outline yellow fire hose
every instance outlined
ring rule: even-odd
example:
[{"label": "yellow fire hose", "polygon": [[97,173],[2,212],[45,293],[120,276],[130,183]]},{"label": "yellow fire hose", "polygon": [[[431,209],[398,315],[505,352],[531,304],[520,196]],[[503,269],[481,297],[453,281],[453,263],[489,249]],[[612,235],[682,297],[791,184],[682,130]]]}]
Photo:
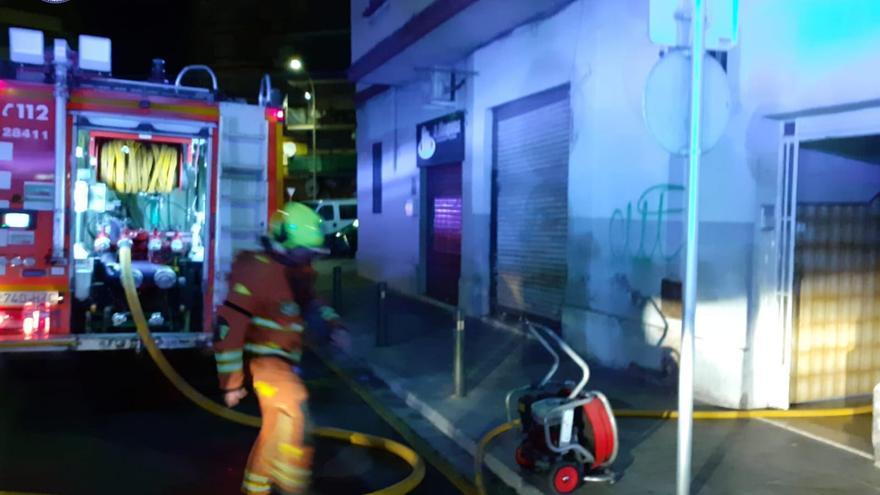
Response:
[{"label": "yellow fire hose", "polygon": [[494,428],[483,437],[478,444],[474,459],[475,484],[479,495],[486,495],[483,477],[483,461],[488,444],[497,437],[521,424],[520,420],[514,420],[498,426]]},{"label": "yellow fire hose", "polygon": [[[864,406],[827,409],[773,410],[752,410],[740,411],[726,410],[710,411],[706,410],[694,411],[693,416],[695,420],[723,420],[769,418],[783,418],[787,419],[798,418],[846,417],[873,413],[873,405],[863,405]],[[479,495],[486,495],[483,477],[483,462],[488,445],[496,438],[506,432],[522,424],[518,419],[500,425],[492,429],[479,441],[474,459],[475,483]],[[614,415],[618,418],[668,419],[678,418],[678,412],[671,410],[615,410]]]},{"label": "yellow fire hose", "polygon": [[[859,415],[872,414],[874,406],[868,405],[852,407],[817,409],[771,410],[710,410],[694,411],[693,418],[697,420],[723,420],[769,418],[786,419],[801,418],[849,417]],[[674,419],[678,418],[678,412],[673,410],[619,410],[614,412],[615,417],[622,418],[637,418]]]},{"label": "yellow fire hose", "polygon": [[[185,396],[201,408],[222,418],[252,427],[260,427],[261,418],[243,413],[224,407],[203,395],[182,378],[168,361],[152,337],[138,297],[131,269],[131,253],[130,246],[121,245],[119,251],[123,288],[139,335],[150,356],[169,381]],[[356,432],[333,428],[315,428],[312,432],[315,436],[346,442],[356,446],[384,450],[401,458],[411,466],[412,471],[406,478],[391,486],[372,492],[367,495],[399,495],[408,493],[417,487],[425,477],[425,466],[423,461],[412,449],[392,440]]]}]

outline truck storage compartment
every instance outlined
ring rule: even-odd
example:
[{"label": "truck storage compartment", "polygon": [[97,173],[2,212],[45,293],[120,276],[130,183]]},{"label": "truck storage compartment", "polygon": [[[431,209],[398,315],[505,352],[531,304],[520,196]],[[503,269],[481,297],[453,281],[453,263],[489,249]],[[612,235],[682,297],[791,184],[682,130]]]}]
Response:
[{"label": "truck storage compartment", "polygon": [[79,129],[75,141],[72,241],[74,263],[72,331],[76,333],[107,333],[134,332],[134,326],[121,284],[117,245],[123,238],[132,240],[133,267],[140,297],[152,330],[168,332],[203,332],[203,291],[206,277],[205,264],[206,227],[208,188],[208,138],[199,136],[166,136],[117,133],[91,129]]}]

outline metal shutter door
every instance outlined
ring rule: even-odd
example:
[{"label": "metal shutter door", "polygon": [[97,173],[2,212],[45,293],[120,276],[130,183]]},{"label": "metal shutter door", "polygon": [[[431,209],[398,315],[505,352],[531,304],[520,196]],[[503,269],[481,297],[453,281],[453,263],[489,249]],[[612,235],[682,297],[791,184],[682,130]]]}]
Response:
[{"label": "metal shutter door", "polygon": [[862,204],[798,204],[797,209],[799,228],[795,251],[797,308],[795,323],[793,372],[791,378],[792,402],[797,403],[869,395],[880,378],[880,210]]},{"label": "metal shutter door", "polygon": [[508,117],[496,110],[495,145],[495,210],[494,291],[496,308],[537,316],[555,321],[560,321],[567,276],[568,188],[567,184],[571,119],[570,102],[566,92],[562,99]]}]

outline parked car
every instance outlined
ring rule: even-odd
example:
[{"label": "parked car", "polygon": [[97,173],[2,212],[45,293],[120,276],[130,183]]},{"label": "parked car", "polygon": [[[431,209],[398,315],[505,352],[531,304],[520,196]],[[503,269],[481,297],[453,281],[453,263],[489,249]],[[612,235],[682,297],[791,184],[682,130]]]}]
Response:
[{"label": "parked car", "polygon": [[359,223],[357,217],[357,199],[328,199],[327,200],[305,201],[304,203],[314,209],[324,221],[323,226],[327,246],[331,249],[331,255],[344,255],[353,256],[357,250],[357,231]]}]

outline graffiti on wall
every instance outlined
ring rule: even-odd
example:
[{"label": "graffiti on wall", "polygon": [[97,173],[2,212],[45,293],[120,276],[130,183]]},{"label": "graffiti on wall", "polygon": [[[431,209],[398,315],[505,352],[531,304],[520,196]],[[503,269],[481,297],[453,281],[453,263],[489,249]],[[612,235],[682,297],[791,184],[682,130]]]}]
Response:
[{"label": "graffiti on wall", "polygon": [[635,203],[631,201],[623,208],[617,208],[612,213],[609,226],[609,239],[611,252],[614,257],[629,257],[643,259],[655,259],[669,260],[677,258],[683,247],[683,240],[679,239],[664,246],[662,231],[670,219],[679,219],[684,211],[683,207],[671,206],[670,196],[684,192],[684,186],[672,184],[658,184],[644,190]]}]

